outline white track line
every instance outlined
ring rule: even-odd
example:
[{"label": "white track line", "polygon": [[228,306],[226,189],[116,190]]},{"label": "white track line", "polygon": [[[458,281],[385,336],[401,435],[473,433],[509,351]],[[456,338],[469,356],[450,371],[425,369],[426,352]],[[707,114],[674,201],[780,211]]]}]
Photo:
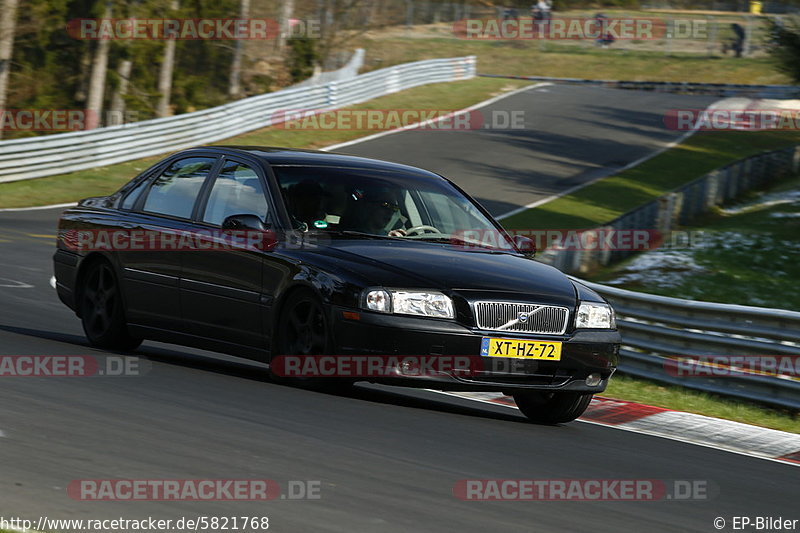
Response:
[{"label": "white track line", "polygon": [[59,208],[71,207],[77,205],[77,202],[73,202],[69,203],[55,204],[43,206],[26,207],[16,208],[0,208],[0,212],[19,212],[28,211],[43,210]]},{"label": "white track line", "polygon": [[[578,418],[576,422],[584,423],[656,437],[694,445],[716,450],[769,461],[781,464],[800,467],[800,464],[761,455],[745,450],[722,447],[718,445],[689,438],[678,435],[675,427],[665,427],[663,432],[649,430],[642,428],[619,425],[611,425],[589,420],[585,420]],[[432,392],[462,399],[518,410],[516,406],[495,402],[491,400],[478,397],[469,397],[457,393],[427,389]],[[729,422],[738,426],[745,426],[746,424],[719,419],[712,419],[721,422]],[[749,426],[759,430],[764,429],[756,426]],[[670,411],[676,413],[691,414],[675,411]]]},{"label": "white track line", "polygon": [[0,287],[7,288],[33,288],[34,286],[30,284],[20,281],[7,278],[0,278]]},{"label": "white track line", "polygon": [[329,151],[379,138],[385,136],[417,128],[442,121],[456,115],[464,113],[478,109],[494,103],[501,100],[529,90],[539,89],[538,88],[552,85],[552,83],[539,83],[533,85],[525,86],[509,92],[501,94],[461,110],[455,111],[442,116],[394,129],[385,131],[348,141],[321,148],[321,151]]}]

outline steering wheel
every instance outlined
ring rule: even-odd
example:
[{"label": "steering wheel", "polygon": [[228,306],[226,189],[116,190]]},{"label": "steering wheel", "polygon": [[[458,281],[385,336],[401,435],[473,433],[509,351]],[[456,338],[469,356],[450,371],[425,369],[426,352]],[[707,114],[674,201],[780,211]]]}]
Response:
[{"label": "steering wheel", "polygon": [[441,232],[438,228],[428,225],[420,225],[409,228],[405,230],[407,236],[412,235],[418,235],[427,233],[434,234],[441,234]]}]

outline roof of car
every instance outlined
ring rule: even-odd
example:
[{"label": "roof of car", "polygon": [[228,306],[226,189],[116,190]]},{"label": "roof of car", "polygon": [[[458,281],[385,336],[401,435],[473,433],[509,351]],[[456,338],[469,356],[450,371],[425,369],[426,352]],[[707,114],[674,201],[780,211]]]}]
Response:
[{"label": "roof of car", "polygon": [[245,153],[259,158],[273,166],[288,165],[344,167],[357,168],[364,168],[411,173],[422,177],[441,178],[437,174],[417,167],[374,159],[343,154],[311,150],[293,149],[276,147],[224,145],[226,146],[209,146],[197,147],[201,149],[208,149],[219,150],[231,153]]}]

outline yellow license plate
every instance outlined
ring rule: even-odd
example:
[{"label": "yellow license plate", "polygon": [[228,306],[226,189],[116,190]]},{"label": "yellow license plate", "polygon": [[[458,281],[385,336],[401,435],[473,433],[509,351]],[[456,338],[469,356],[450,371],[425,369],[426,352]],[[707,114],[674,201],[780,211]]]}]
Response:
[{"label": "yellow license plate", "polygon": [[482,339],[481,352],[481,356],[557,361],[561,360],[561,354],[562,342],[540,341],[485,337]]}]

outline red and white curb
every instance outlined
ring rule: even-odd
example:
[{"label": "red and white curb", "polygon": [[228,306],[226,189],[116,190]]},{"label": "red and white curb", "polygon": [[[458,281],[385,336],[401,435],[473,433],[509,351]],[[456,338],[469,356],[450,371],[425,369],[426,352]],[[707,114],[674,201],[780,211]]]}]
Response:
[{"label": "red and white curb", "polygon": [[[800,466],[800,434],[790,433],[702,415],[596,396],[579,421],[693,444],[788,464]],[[496,393],[444,392],[443,394],[510,407],[516,409],[513,398]]]}]

